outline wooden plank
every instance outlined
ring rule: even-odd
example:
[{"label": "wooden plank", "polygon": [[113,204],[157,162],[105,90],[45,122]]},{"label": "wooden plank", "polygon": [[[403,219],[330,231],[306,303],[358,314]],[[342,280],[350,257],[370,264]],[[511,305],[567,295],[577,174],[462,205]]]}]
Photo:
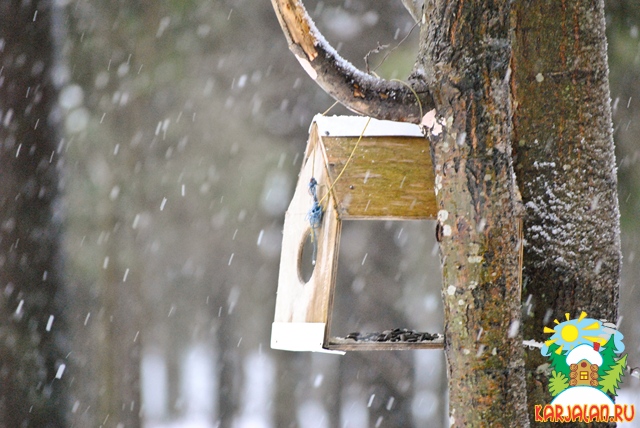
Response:
[{"label": "wooden plank", "polygon": [[363,137],[342,176],[337,180],[359,137],[336,137],[320,136],[326,158],[330,182],[334,183],[333,192],[337,202],[337,208],[340,219],[435,219],[437,212],[434,188],[434,177],[428,140],[417,137]]},{"label": "wooden plank", "polygon": [[348,339],[336,337],[330,337],[323,347],[329,350],[352,351],[376,351],[385,350],[389,351],[394,350],[406,350],[429,349],[444,349],[444,337],[440,334],[438,338],[430,341],[410,342],[358,342]]},{"label": "wooden plank", "polygon": [[329,301],[337,269],[337,257],[339,246],[340,225],[332,196],[323,200],[324,213],[321,227],[316,229],[317,248],[316,265],[310,279],[306,284],[302,281],[299,269],[299,262],[303,245],[311,230],[308,216],[313,200],[308,188],[309,181],[313,175],[318,183],[318,197],[322,198],[327,194],[329,187],[323,155],[315,151],[317,146],[312,137],[293,197],[285,216],[278,287],[274,322],[287,323],[301,322],[314,323],[326,323],[329,316]]}]

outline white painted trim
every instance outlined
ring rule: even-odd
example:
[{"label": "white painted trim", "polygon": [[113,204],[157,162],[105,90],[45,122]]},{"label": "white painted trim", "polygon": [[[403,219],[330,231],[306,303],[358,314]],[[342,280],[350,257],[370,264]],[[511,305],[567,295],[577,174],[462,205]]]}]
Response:
[{"label": "white painted trim", "polygon": [[320,352],[344,355],[345,351],[334,351],[323,348],[323,344],[326,325],[325,323],[291,323],[275,322],[272,324],[271,345],[271,349],[276,349],[292,351],[303,351]]},{"label": "white painted trim", "polygon": [[[362,116],[324,116],[319,114],[314,117],[312,122],[317,124],[320,137],[356,137],[360,136],[367,122],[368,117]],[[387,136],[395,136],[424,137],[421,127],[415,124],[382,120],[371,119],[364,133],[364,137]]]}]

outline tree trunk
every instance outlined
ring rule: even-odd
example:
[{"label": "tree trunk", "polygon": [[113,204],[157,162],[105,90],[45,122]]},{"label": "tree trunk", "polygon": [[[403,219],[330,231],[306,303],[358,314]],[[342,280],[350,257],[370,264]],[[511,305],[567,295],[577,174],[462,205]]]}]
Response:
[{"label": "tree trunk", "polygon": [[[274,400],[274,422],[275,426],[285,428],[295,428],[297,425],[296,415],[292,408],[297,405],[297,393],[298,379],[302,378],[303,368],[306,367],[306,361],[302,361],[308,356],[298,353],[282,352],[276,360],[277,368],[277,381]],[[222,400],[222,394],[220,396]]]},{"label": "tree trunk", "polygon": [[[148,265],[139,261],[140,247],[137,242],[146,239],[144,226],[133,226],[137,214],[144,218],[144,190],[141,185],[145,178],[145,170],[135,171],[143,150],[132,137],[144,127],[139,106],[150,106],[150,99],[131,90],[131,101],[125,105],[106,101],[128,85],[128,75],[116,76],[115,65],[126,61],[123,51],[134,52],[127,43],[143,44],[144,40],[135,32],[137,19],[132,6],[116,5],[112,2],[84,2],[66,10],[66,23],[69,33],[65,62],[71,71],[68,84],[80,86],[85,92],[81,108],[91,116],[87,127],[80,132],[71,132],[67,147],[71,160],[67,172],[72,189],[67,196],[70,220],[67,229],[67,249],[74,276],[69,282],[73,289],[76,317],[73,355],[77,372],[73,392],[78,398],[78,408],[72,415],[74,424],[81,426],[115,426],[138,427],[141,423],[140,363],[146,324],[146,300],[142,300],[142,282]],[[106,72],[109,77],[103,87],[94,83],[99,75]],[[145,11],[150,20],[155,16],[155,9],[150,7]],[[151,69],[154,63],[150,61],[144,64]],[[138,58],[133,54],[132,68]]]},{"label": "tree trunk", "polygon": [[[515,169],[526,208],[525,224],[525,251],[523,301],[527,302],[524,308],[524,338],[542,341],[548,339],[542,328],[566,312],[575,317],[583,310],[592,318],[617,321],[618,293],[621,262],[616,170],[612,133],[603,1],[551,2],[520,0],[514,3],[513,23],[514,28],[512,69],[515,77],[512,87],[517,106],[514,114],[514,136]],[[533,405],[550,403],[551,397],[547,390],[548,373],[538,373],[537,368],[548,361],[538,351],[528,351],[526,357],[529,414],[533,416]]]},{"label": "tree trunk", "polygon": [[[97,422],[106,425],[121,426],[134,428],[141,426],[140,413],[141,408],[140,367],[142,340],[139,333],[142,328],[141,313],[142,300],[136,283],[137,275],[133,275],[125,283],[122,273],[126,265],[119,255],[126,253],[128,238],[118,225],[124,223],[117,207],[109,207],[106,212],[101,213],[104,217],[100,220],[101,229],[112,233],[109,239],[104,245],[103,268],[98,280],[101,291],[100,336],[102,340],[98,342],[100,364],[99,373],[93,374],[100,377],[100,385],[102,389],[98,403]],[[123,151],[120,160],[127,166],[127,151]]]},{"label": "tree trunk", "polygon": [[519,205],[511,158],[511,126],[509,2],[505,0],[491,3],[453,2],[439,0],[426,3],[426,21],[439,24],[423,26],[418,69],[423,69],[436,106],[436,118],[423,121],[430,129],[431,147],[436,179],[436,196],[438,207],[438,237],[440,241],[443,270],[443,295],[445,311],[445,351],[447,359],[450,394],[450,422],[456,426],[527,426],[522,340],[519,332],[520,314],[520,266]]},{"label": "tree trunk", "polygon": [[50,114],[58,99],[50,74],[53,66],[54,48],[51,33],[51,2],[31,2],[5,1],[0,4],[0,285],[2,292],[0,296],[0,427],[61,427],[65,425],[63,388],[68,376],[64,372],[64,352],[60,348],[64,323],[55,299],[59,297],[60,284],[58,251],[59,223],[54,212],[54,206],[58,191],[58,164],[56,123]]}]

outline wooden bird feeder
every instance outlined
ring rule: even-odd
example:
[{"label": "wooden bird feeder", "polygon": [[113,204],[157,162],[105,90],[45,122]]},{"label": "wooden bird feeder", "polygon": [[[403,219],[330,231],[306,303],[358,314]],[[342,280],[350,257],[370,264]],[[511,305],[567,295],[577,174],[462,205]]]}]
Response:
[{"label": "wooden bird feeder", "polygon": [[[406,334],[391,341],[330,337],[330,331],[337,270],[337,264],[342,220],[388,220],[435,219],[437,211],[435,200],[433,171],[428,143],[418,125],[377,120],[364,117],[340,116],[329,117],[317,115],[312,122],[309,139],[296,188],[285,217],[279,277],[274,322],[272,326],[271,347],[275,349],[342,353],[347,350],[385,350],[443,348],[443,336],[425,334],[406,340]],[[308,281],[304,280],[301,268],[303,247],[312,234],[316,248],[315,266]],[[312,176],[317,182],[317,196],[324,210],[321,224],[312,230],[308,212],[313,205],[313,197],[308,189]]]}]

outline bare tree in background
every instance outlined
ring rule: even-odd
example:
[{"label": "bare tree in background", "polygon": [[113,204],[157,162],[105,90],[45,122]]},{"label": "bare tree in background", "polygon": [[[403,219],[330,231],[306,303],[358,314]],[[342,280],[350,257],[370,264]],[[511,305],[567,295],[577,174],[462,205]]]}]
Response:
[{"label": "bare tree in background", "polygon": [[[620,247],[615,168],[610,113],[603,2],[578,1],[569,6],[562,2],[483,2],[427,0],[418,18],[422,23],[420,47],[414,70],[406,86],[362,73],[340,57],[319,33],[299,0],[271,0],[290,47],[307,73],[328,93],[353,111],[378,118],[421,123],[428,128],[436,177],[439,230],[443,266],[446,346],[450,395],[450,421],[457,426],[529,424],[526,405],[545,404],[549,398],[535,372],[542,360],[536,354],[526,358],[529,397],[525,390],[525,366],[520,325],[528,337],[540,338],[543,326],[560,312],[587,311],[590,316],[616,320],[620,269]],[[521,290],[521,239],[518,222],[523,210],[519,194],[524,195],[524,235],[527,243],[524,261],[525,289]],[[521,292],[529,304],[520,320]],[[514,173],[512,147],[517,155]]]},{"label": "bare tree in background", "polygon": [[52,5],[47,1],[26,2],[6,1],[0,4],[0,333],[0,427],[61,427],[65,426],[64,376],[66,354],[62,349],[64,325],[57,302],[61,290],[59,248],[60,220],[54,209],[59,185],[58,170],[62,162],[56,149],[59,137],[53,111],[58,98],[51,76],[53,66],[54,48],[51,31]]},{"label": "bare tree in background", "polygon": [[[518,1],[514,3],[513,19],[515,23],[512,66],[514,75],[513,96],[518,106],[513,117],[515,165],[516,175],[526,208],[525,225],[525,256],[523,297],[524,333],[526,338],[544,342],[543,327],[566,312],[574,316],[584,311],[591,317],[617,322],[621,260],[616,169],[613,143],[605,30],[604,4],[600,1],[556,2]],[[547,386],[548,375],[536,369],[546,362],[539,352],[528,352],[526,357],[529,405],[533,416],[533,405],[550,402]]]}]

